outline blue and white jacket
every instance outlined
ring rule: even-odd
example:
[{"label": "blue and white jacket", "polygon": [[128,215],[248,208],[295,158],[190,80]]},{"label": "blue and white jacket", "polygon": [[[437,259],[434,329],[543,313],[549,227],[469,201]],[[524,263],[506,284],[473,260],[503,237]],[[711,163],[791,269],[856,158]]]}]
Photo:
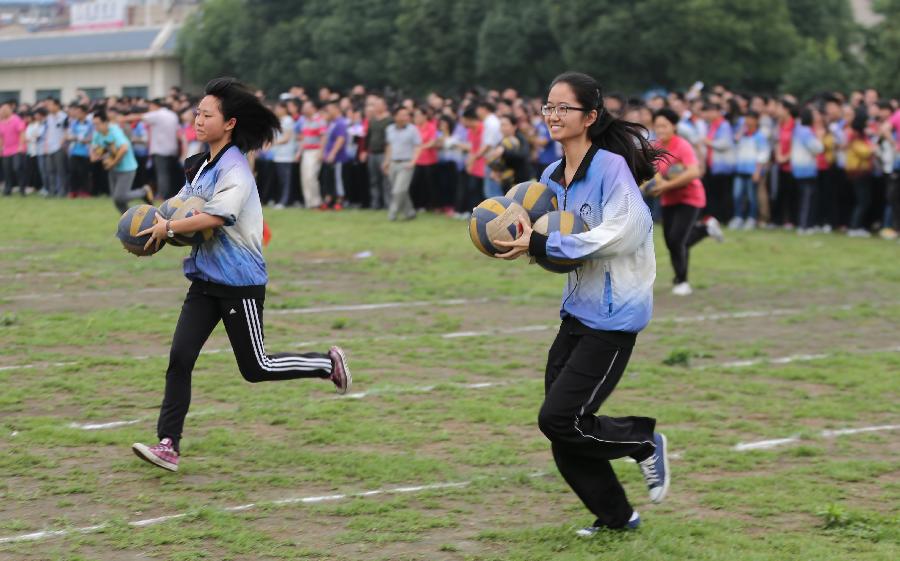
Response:
[{"label": "blue and white jacket", "polygon": [[750,134],[742,133],[737,142],[736,159],[736,173],[744,175],[751,175],[756,172],[757,166],[766,164],[769,158],[770,152],[770,147],[763,132],[758,128],[754,133]]},{"label": "blue and white jacket", "polygon": [[795,126],[792,138],[790,158],[791,170],[793,176],[798,179],[805,179],[814,178],[818,175],[816,156],[824,150],[823,144],[816,136],[810,127],[798,123]]},{"label": "blue and white jacket", "polygon": [[[735,172],[735,153],[734,130],[731,124],[728,120],[723,118],[711,138],[711,145],[708,149],[707,164],[708,162],[708,173],[715,175],[729,175]],[[707,136],[711,134],[708,131]]]},{"label": "blue and white jacket", "polygon": [[572,316],[588,327],[598,330],[637,333],[649,323],[652,315],[654,282],[656,274],[652,217],[625,159],[618,155],[592,145],[568,187],[563,186],[564,158],[548,166],[540,180],[556,193],[560,209],[578,214],[591,230],[583,233],[563,236],[555,232],[546,237],[532,233],[531,255],[545,255],[562,259],[586,259],[580,267],[569,274],[560,311],[561,318]]},{"label": "blue and white jacket", "polygon": [[267,272],[262,250],[263,215],[255,180],[246,158],[236,145],[228,145],[211,161],[207,163],[208,153],[199,154],[188,159],[184,164],[188,181],[177,195],[181,197],[199,197],[207,201],[202,212],[224,218],[224,226],[215,229],[212,238],[193,248],[190,255],[184,262],[184,273],[189,279],[206,281],[232,287],[261,286],[267,284]]}]

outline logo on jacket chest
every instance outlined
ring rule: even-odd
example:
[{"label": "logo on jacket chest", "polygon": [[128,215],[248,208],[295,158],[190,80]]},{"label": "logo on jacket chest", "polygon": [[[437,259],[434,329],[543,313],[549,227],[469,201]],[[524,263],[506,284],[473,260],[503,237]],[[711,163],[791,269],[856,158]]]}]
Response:
[{"label": "logo on jacket chest", "polygon": [[585,202],[581,206],[579,210],[579,214],[583,221],[587,224],[589,228],[594,228],[602,221],[602,217],[597,214],[589,203]]}]

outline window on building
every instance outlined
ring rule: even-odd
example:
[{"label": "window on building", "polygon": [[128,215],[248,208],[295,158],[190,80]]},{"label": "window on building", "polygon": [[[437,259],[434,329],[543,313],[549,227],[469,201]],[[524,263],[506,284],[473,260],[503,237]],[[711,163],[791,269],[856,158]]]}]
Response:
[{"label": "window on building", "polygon": [[146,99],[148,95],[148,86],[124,86],[122,89],[122,96],[125,97],[138,98],[142,98]]},{"label": "window on building", "polygon": [[18,103],[20,100],[20,91],[16,90],[8,90],[4,91],[0,91],[0,103],[4,103],[8,101],[14,101]]},{"label": "window on building", "polygon": [[105,87],[83,87],[79,89],[85,92],[89,99],[94,100],[99,99],[105,97]]},{"label": "window on building", "polygon": [[58,100],[61,100],[61,89],[36,89],[35,101],[41,101],[51,97]]}]

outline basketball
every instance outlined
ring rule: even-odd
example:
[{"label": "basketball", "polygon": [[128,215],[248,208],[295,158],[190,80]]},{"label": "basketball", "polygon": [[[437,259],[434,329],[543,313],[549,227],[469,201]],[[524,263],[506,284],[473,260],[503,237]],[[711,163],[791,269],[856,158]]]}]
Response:
[{"label": "basketball", "polygon": [[557,199],[552,190],[542,183],[531,181],[516,184],[506,193],[506,197],[514,201],[520,205],[528,212],[530,220],[534,223],[542,216],[547,213],[558,209],[558,204]]},{"label": "basketball", "polygon": [[[192,197],[185,199],[174,210],[168,220],[177,220],[191,217],[201,213],[206,202],[203,198],[197,197]],[[200,231],[184,234],[177,234],[168,242],[175,246],[186,246],[197,245],[212,238],[213,234],[213,229],[208,229]]]},{"label": "basketball", "polygon": [[[534,231],[545,236],[558,231],[563,236],[580,233],[588,231],[588,227],[580,217],[568,211],[553,211],[542,216],[534,225]],[[581,261],[554,258],[548,256],[544,257],[536,257],[535,261],[543,268],[551,272],[566,273],[573,271],[581,265]]]},{"label": "basketball", "polygon": [[[122,216],[118,222],[117,235],[123,246],[129,252],[138,256],[149,256],[159,251],[154,243],[147,251],[143,248],[150,238],[149,233],[138,237],[137,233],[150,228],[155,224],[155,218],[158,214],[157,209],[150,205],[145,204],[129,208]],[[160,250],[166,243],[162,242],[159,247]]]},{"label": "basketball", "polygon": [[469,231],[472,242],[478,250],[488,256],[493,256],[499,253],[506,253],[509,249],[494,246],[492,241],[513,241],[521,235],[522,229],[520,222],[520,217],[528,220],[528,214],[522,206],[508,198],[501,196],[497,196],[486,200],[473,209],[469,224]]}]

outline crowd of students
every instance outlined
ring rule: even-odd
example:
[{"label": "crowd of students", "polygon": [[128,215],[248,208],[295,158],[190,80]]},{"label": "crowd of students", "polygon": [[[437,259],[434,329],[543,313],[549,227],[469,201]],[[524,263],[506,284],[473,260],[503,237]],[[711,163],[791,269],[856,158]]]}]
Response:
[{"label": "crowd of students", "polygon": [[[334,210],[349,208],[388,209],[389,220],[411,219],[424,210],[464,219],[482,198],[501,194],[515,183],[540,177],[541,170],[561,156],[541,114],[542,99],[524,97],[514,90],[494,91],[471,90],[454,99],[434,92],[422,99],[372,92],[359,85],[345,94],[323,87],[313,95],[297,86],[267,102],[279,117],[282,130],[272,144],[252,155],[262,202],[271,206]],[[706,92],[699,88],[640,98],[606,95],[604,105],[612,115],[646,126],[649,141],[657,140],[653,119],[663,109],[675,115],[675,133],[692,145],[706,198],[703,213],[732,228],[787,228],[804,235],[837,230],[859,238],[877,233],[892,240],[900,230],[900,154],[900,106],[871,89],[844,94],[831,91],[802,101],[791,95],[773,96],[736,93],[718,85]],[[44,196],[77,197],[111,194],[120,210],[130,198],[150,196],[160,200],[176,193],[184,181],[180,161],[203,150],[192,127],[195,99],[173,87],[166,98],[150,100],[112,97],[93,101],[81,96],[65,108],[53,98],[30,105],[8,102],[0,106],[0,142],[5,195],[36,192]],[[648,192],[647,201],[658,220],[663,215],[659,199]]]}]

